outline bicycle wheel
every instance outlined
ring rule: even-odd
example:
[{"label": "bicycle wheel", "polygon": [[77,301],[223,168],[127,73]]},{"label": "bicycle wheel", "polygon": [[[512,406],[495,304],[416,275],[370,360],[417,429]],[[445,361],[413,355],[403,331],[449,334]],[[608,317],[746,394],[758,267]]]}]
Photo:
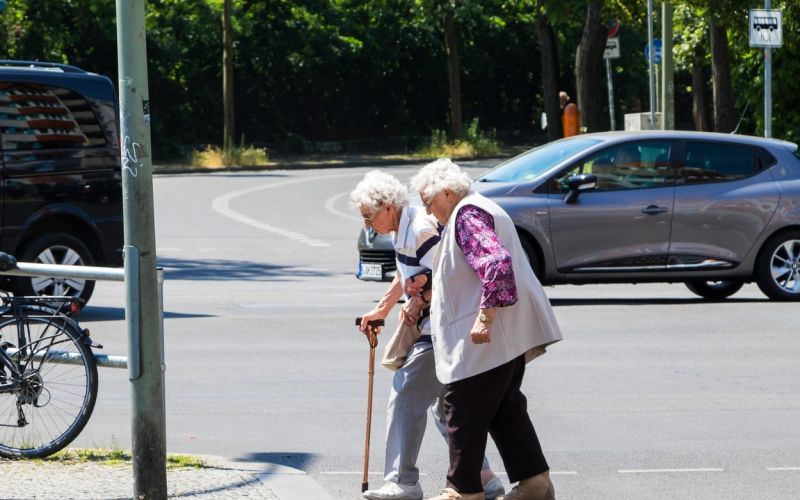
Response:
[{"label": "bicycle wheel", "polygon": [[[6,386],[0,392],[0,456],[9,457],[41,458],[56,452],[69,444],[82,430],[88,421],[94,408],[98,387],[98,379],[96,361],[89,347],[81,342],[81,332],[64,317],[32,314],[23,318],[19,329],[16,319],[9,317],[0,319],[0,345],[11,357],[21,377],[15,377],[8,368],[2,368]],[[15,383],[12,387],[8,385],[10,381]]]}]

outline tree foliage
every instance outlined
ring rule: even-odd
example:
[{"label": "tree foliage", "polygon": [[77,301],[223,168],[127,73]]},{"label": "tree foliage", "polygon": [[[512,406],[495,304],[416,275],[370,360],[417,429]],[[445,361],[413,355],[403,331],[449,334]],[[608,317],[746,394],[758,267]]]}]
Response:
[{"label": "tree foliage", "polygon": [[[538,117],[561,89],[577,99],[576,59],[590,0],[238,0],[233,0],[235,128],[249,143],[299,151],[305,141],[342,140],[347,147],[385,146],[413,148],[434,130],[449,129],[451,99],[443,21],[436,11],[444,1],[454,8],[454,30],[458,40],[461,108],[465,124],[479,118],[482,128],[498,130],[499,139],[529,141],[544,140]],[[179,157],[186,148],[221,143],[223,124],[222,77],[222,0],[148,0],[146,20],[154,155],[158,158]],[[754,6],[744,0],[675,0],[675,49],[676,127],[699,128],[705,112],[710,118],[711,99],[713,79],[709,24],[721,26],[729,46],[730,110],[740,133],[763,134],[763,51],[748,47],[747,10]],[[115,5],[107,0],[9,0],[7,9],[0,16],[0,51],[4,58],[54,61],[72,64],[117,79]],[[609,104],[603,71],[586,75],[582,100],[597,121],[591,129],[609,129],[608,105],[615,106],[619,129],[624,113],[649,110],[648,67],[642,51],[647,40],[645,3],[620,0],[591,0],[602,5],[600,20],[620,19],[621,58],[612,61],[615,97]],[[800,118],[794,112],[798,98],[800,3],[788,0],[773,0],[773,8],[783,9],[784,47],[773,51],[773,136],[800,141]],[[549,23],[554,49],[543,52],[542,28]],[[556,56],[547,70],[543,65],[543,56]],[[661,11],[657,7],[655,27],[658,37]]]}]

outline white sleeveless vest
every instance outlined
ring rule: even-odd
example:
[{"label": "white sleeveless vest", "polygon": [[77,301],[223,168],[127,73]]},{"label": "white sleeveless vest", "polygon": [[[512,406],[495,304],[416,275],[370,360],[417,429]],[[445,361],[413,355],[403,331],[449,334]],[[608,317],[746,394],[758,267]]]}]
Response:
[{"label": "white sleeveless vest", "polygon": [[[512,220],[500,206],[482,195],[470,192],[454,209],[449,219],[434,261],[431,319],[437,378],[444,384],[464,379],[491,370],[525,353],[527,362],[543,353],[546,346],[563,338],[546,294],[529,265]],[[482,284],[476,273],[466,260],[456,241],[455,219],[459,209],[465,205],[475,205],[492,215],[500,242],[510,252],[517,291],[518,300],[514,305],[496,308],[496,315],[492,326],[490,343],[477,345],[471,342],[469,333],[479,312],[482,293]]]}]

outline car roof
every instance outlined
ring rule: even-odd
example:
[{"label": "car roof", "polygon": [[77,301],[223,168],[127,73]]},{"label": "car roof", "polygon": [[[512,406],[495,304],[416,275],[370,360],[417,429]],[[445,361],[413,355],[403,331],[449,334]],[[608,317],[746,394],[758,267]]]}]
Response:
[{"label": "car roof", "polygon": [[89,72],[74,66],[57,63],[34,61],[0,60],[0,81],[11,81],[35,83],[49,85],[56,85],[73,89],[88,97],[98,98],[110,101],[116,101],[113,84],[108,77]]},{"label": "car roof", "polygon": [[798,144],[778,139],[736,134],[729,134],[713,132],[706,132],[671,130],[645,130],[643,131],[618,131],[583,134],[574,137],[594,138],[609,144],[642,139],[701,140],[734,142],[740,144],[749,144],[768,148],[783,147],[793,151],[797,150]]}]

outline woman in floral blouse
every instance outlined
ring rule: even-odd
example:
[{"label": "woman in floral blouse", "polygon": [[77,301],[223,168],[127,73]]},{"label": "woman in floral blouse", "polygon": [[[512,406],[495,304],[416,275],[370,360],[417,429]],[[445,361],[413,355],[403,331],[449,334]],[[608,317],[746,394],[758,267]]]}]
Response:
[{"label": "woman in floral blouse", "polygon": [[[444,227],[439,248],[433,262],[433,295],[431,303],[431,327],[437,378],[445,385],[444,402],[450,453],[450,463],[445,490],[433,500],[484,500],[480,479],[480,467],[489,433],[493,437],[512,483],[519,482],[512,492],[502,498],[509,500],[549,500],[555,497],[548,466],[527,410],[527,399],[520,389],[526,363],[545,352],[545,347],[562,339],[551,305],[531,268],[511,218],[498,204],[471,190],[469,176],[450,160],[442,159],[425,166],[412,180],[412,186],[419,194],[425,207]],[[407,283],[407,293],[417,292]]]}]

